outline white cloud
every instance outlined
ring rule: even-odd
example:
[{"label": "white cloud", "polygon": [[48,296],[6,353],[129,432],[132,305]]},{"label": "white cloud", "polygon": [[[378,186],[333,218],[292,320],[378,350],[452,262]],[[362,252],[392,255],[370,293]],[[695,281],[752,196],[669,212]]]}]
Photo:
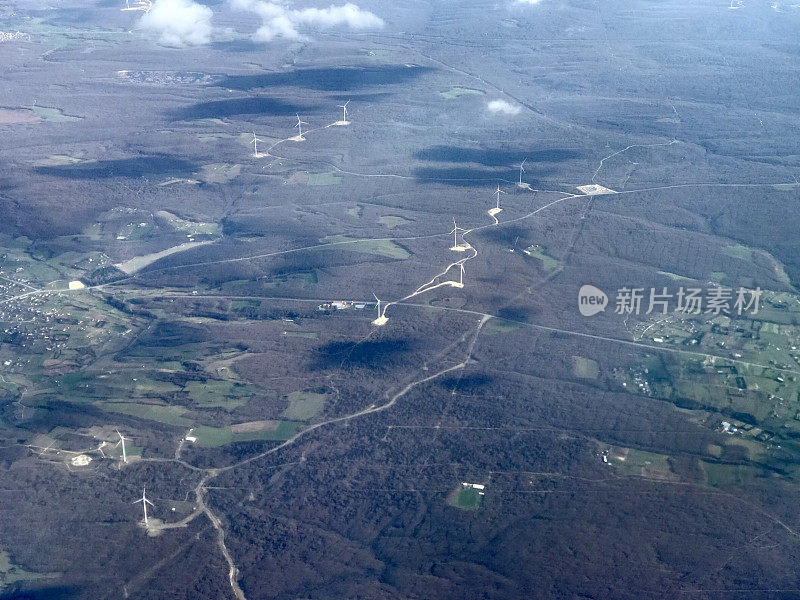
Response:
[{"label": "white cloud", "polygon": [[331,5],[328,9],[317,9],[313,8],[297,11],[292,11],[294,17],[298,23],[322,27],[346,26],[353,29],[383,28],[384,24],[383,20],[371,12],[363,10],[351,3],[340,6]]},{"label": "white cloud", "polygon": [[212,29],[211,20],[213,13],[211,9],[192,0],[155,0],[150,11],[142,16],[139,24],[142,28],[159,34],[161,43],[169,46],[178,47],[189,45],[200,45],[208,43],[211,38]]},{"label": "white cloud", "polygon": [[527,4],[532,5],[537,4],[541,1],[539,0],[516,0],[517,5],[518,4]]},{"label": "white cloud", "polygon": [[493,100],[487,103],[487,108],[491,113],[496,114],[514,115],[518,114],[522,109],[518,106],[510,103],[504,100]]},{"label": "white cloud", "polygon": [[300,10],[289,9],[276,3],[262,0],[232,0],[233,6],[239,9],[254,12],[262,18],[262,24],[253,36],[254,41],[267,42],[279,37],[290,39],[297,39],[302,37],[297,27],[326,28],[344,26],[354,29],[382,28],[385,24],[383,20],[371,12],[361,9],[354,4],[350,3],[339,6],[332,5],[325,9],[311,8]]}]

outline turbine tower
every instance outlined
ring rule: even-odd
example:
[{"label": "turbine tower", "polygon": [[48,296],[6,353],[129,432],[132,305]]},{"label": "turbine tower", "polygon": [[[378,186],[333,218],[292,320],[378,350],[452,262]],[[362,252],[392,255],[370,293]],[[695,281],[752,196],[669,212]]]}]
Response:
[{"label": "turbine tower", "polygon": [[371,322],[373,325],[380,326],[384,325],[389,319],[384,315],[385,311],[385,307],[381,310],[381,300],[376,296],[378,295],[372,294],[375,298],[376,302],[377,314],[377,318]]},{"label": "turbine tower", "polygon": [[41,450],[39,454],[40,457],[47,452],[52,448],[55,442],[51,442],[48,446],[42,449]]},{"label": "turbine tower", "polygon": [[296,114],[297,120],[297,124],[294,126],[297,127],[299,131],[298,135],[291,139],[295,141],[303,141],[306,139],[303,137],[302,126],[304,124],[309,124],[306,122],[301,120],[300,116]]},{"label": "turbine tower", "polygon": [[470,248],[469,244],[465,241],[463,241],[463,234],[462,239],[463,243],[461,244],[458,243],[458,231],[466,231],[465,229],[458,227],[454,217],[453,221],[454,227],[451,232],[454,236],[454,243],[450,250],[453,251],[461,252],[465,251]]},{"label": "turbine tower", "polygon": [[463,262],[458,262],[457,264],[459,268],[459,281],[450,281],[449,284],[453,287],[460,288],[464,288],[463,282],[464,266]]},{"label": "turbine tower", "polygon": [[489,215],[497,220],[495,215],[502,211],[499,205],[500,201],[500,195],[505,193],[500,189],[500,185],[498,184],[497,188],[494,194],[496,197],[496,207],[492,208],[487,211]]},{"label": "turbine tower", "polygon": [[526,157],[519,166],[519,178],[518,187],[530,187],[523,183],[523,174],[525,173],[524,164],[526,163],[527,159]]},{"label": "turbine tower", "polygon": [[501,210],[499,206],[500,199],[500,195],[505,193],[500,188],[499,183],[496,190],[494,194],[496,197],[496,209],[498,212]]},{"label": "turbine tower", "polygon": [[252,143],[254,147],[254,151],[253,156],[255,158],[260,158],[264,156],[264,155],[259,153],[257,147],[257,143],[264,140],[258,139],[254,131],[252,135],[252,139],[251,143]]},{"label": "turbine tower", "polygon": [[336,121],[335,125],[341,126],[345,126],[351,124],[347,119],[347,106],[351,100],[349,100],[343,105],[337,105],[338,107],[343,109],[343,115],[342,120]]},{"label": "turbine tower", "polygon": [[122,446],[122,450],[123,462],[127,464],[127,456],[126,451],[125,442],[129,438],[125,438],[118,430],[115,430],[120,439],[120,441],[114,447]]},{"label": "turbine tower", "polygon": [[133,504],[141,502],[143,507],[144,520],[143,520],[145,527],[148,527],[149,525],[147,510],[147,505],[154,507],[154,505],[151,501],[146,498],[145,487],[143,487],[142,497],[138,500],[133,502],[135,503]]}]

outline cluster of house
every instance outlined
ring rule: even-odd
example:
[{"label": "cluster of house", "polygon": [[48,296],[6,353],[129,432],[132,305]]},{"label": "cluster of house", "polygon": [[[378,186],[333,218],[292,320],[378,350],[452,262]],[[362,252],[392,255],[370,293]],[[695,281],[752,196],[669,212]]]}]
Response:
[{"label": "cluster of house", "polygon": [[353,308],[360,310],[364,309],[366,307],[366,303],[359,302],[345,301],[334,301],[332,302],[324,303],[318,306],[318,310],[322,311],[339,310],[344,310],[348,309]]},{"label": "cluster of house", "polygon": [[481,484],[465,482],[462,482],[461,484],[463,488],[472,488],[478,490],[479,495],[485,495],[485,485]]}]

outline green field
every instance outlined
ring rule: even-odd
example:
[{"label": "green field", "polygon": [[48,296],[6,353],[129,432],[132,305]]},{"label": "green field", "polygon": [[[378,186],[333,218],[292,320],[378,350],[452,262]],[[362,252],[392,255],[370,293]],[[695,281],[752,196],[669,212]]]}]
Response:
[{"label": "green field", "polygon": [[296,391],[288,394],[288,399],[289,405],[282,415],[285,419],[297,421],[308,421],[314,418],[324,407],[325,401],[327,397],[325,393],[319,393],[312,391]]},{"label": "green field", "polygon": [[341,182],[341,178],[337,176],[332,173],[321,173],[317,174],[309,174],[308,181],[308,185],[315,186],[322,186],[333,185],[337,184]]},{"label": "green field", "polygon": [[194,423],[183,416],[187,411],[186,407],[165,405],[143,404],[131,402],[95,402],[95,406],[107,412],[124,414],[140,418],[176,426],[190,426]]},{"label": "green field", "polygon": [[547,254],[546,248],[538,245],[532,245],[523,251],[525,254],[541,261],[542,267],[549,272],[557,269],[562,266],[562,262],[552,257]]},{"label": "green field", "polygon": [[785,271],[784,266],[770,254],[763,250],[755,249],[739,244],[727,245],[723,250],[727,255],[754,262],[760,257],[768,262],[772,264],[776,278],[784,284],[791,285],[790,279]]},{"label": "green field", "polygon": [[155,216],[165,220],[170,227],[177,231],[192,235],[215,235],[219,233],[220,226],[217,223],[193,221],[181,218],[174,214],[167,211],[158,211]]},{"label": "green field", "polygon": [[743,465],[731,465],[700,461],[701,468],[705,474],[707,485],[714,487],[721,487],[741,485],[750,483],[761,474],[761,470],[756,468]]},{"label": "green field", "polygon": [[32,581],[43,579],[56,577],[52,574],[44,574],[27,571],[21,567],[14,564],[11,560],[10,554],[6,551],[0,550],[0,593],[4,588],[19,582]]},{"label": "green field", "polygon": [[727,280],[728,276],[725,272],[717,271],[711,273],[710,278],[712,281],[718,284],[723,284]]},{"label": "green field", "polygon": [[[131,457],[141,457],[144,448],[140,446],[136,446],[126,443],[125,452],[126,456]],[[105,453],[110,456],[114,456],[120,458],[122,457],[122,447],[112,447],[114,446],[105,448]]]},{"label": "green field", "polygon": [[485,95],[485,92],[476,89],[456,86],[447,90],[439,92],[440,96],[449,100],[458,98],[464,96],[478,96]]},{"label": "green field", "polygon": [[467,487],[460,485],[448,495],[447,502],[450,506],[464,510],[472,511],[477,510],[482,506],[484,496],[481,494],[479,490],[471,487]]},{"label": "green field", "polygon": [[198,445],[210,448],[214,448],[233,443],[251,441],[285,441],[297,433],[301,428],[302,424],[294,421],[281,421],[276,429],[243,433],[235,433],[228,427],[196,426],[190,434],[197,438]]},{"label": "green field", "polygon": [[408,224],[412,222],[408,219],[398,216],[387,215],[379,217],[377,220],[378,223],[390,229]]},{"label": "green field", "polygon": [[91,379],[80,373],[72,373],[55,380],[60,388],[61,393],[71,402],[80,397],[101,399],[128,398],[158,398],[181,391],[180,387],[174,383],[150,378],[145,372],[132,377],[126,372],[120,372],[112,375],[106,375]]},{"label": "green field", "polygon": [[573,372],[577,377],[589,379],[596,379],[599,374],[599,367],[596,361],[580,356],[573,356]]},{"label": "green field", "polygon": [[611,447],[608,452],[608,462],[624,474],[661,479],[671,478],[672,474],[667,455],[628,448]]},{"label": "green field", "polygon": [[135,345],[126,352],[127,356],[142,359],[147,359],[154,360],[158,362],[169,361],[178,361],[180,362],[193,360],[207,353],[208,349],[206,345],[201,343],[189,343],[175,346],[151,346]]},{"label": "green field", "polygon": [[260,302],[255,300],[235,300],[230,303],[229,311],[233,312],[240,311],[246,308],[256,308],[260,306]]},{"label": "green field", "polygon": [[381,239],[362,239],[352,238],[342,235],[324,237],[320,242],[333,245],[332,247],[338,250],[346,250],[371,254],[397,259],[405,259],[410,257],[410,253],[406,250],[391,240]]},{"label": "green field", "polygon": [[204,408],[223,408],[227,410],[231,410],[245,404],[260,393],[259,389],[250,385],[224,380],[207,380],[205,381],[190,381],[186,383],[184,389],[190,396],[195,403]]},{"label": "green field", "polygon": [[47,121],[59,123],[64,122],[74,122],[82,120],[82,118],[64,114],[61,109],[48,107],[33,106],[32,111],[41,119]]},{"label": "green field", "polygon": [[318,279],[316,271],[311,270],[311,271],[274,276],[264,283],[263,287],[270,289],[276,288],[286,284],[293,285],[314,285],[318,283]]},{"label": "green field", "polygon": [[500,318],[493,318],[488,321],[484,327],[484,332],[488,334],[503,334],[512,332],[526,327],[521,323],[507,320]]},{"label": "green field", "polygon": [[731,256],[747,260],[751,260],[753,257],[753,249],[743,245],[737,244],[734,244],[723,247],[723,251],[730,256]]}]

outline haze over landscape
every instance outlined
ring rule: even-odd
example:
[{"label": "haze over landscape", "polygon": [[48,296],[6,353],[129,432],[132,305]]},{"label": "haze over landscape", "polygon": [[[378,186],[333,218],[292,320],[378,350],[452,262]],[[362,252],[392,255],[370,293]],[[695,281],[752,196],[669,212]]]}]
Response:
[{"label": "haze over landscape", "polygon": [[800,595],[800,251],[799,5],[787,0],[421,0],[339,2],[236,0],[0,0],[0,600],[198,599],[790,599]]}]

